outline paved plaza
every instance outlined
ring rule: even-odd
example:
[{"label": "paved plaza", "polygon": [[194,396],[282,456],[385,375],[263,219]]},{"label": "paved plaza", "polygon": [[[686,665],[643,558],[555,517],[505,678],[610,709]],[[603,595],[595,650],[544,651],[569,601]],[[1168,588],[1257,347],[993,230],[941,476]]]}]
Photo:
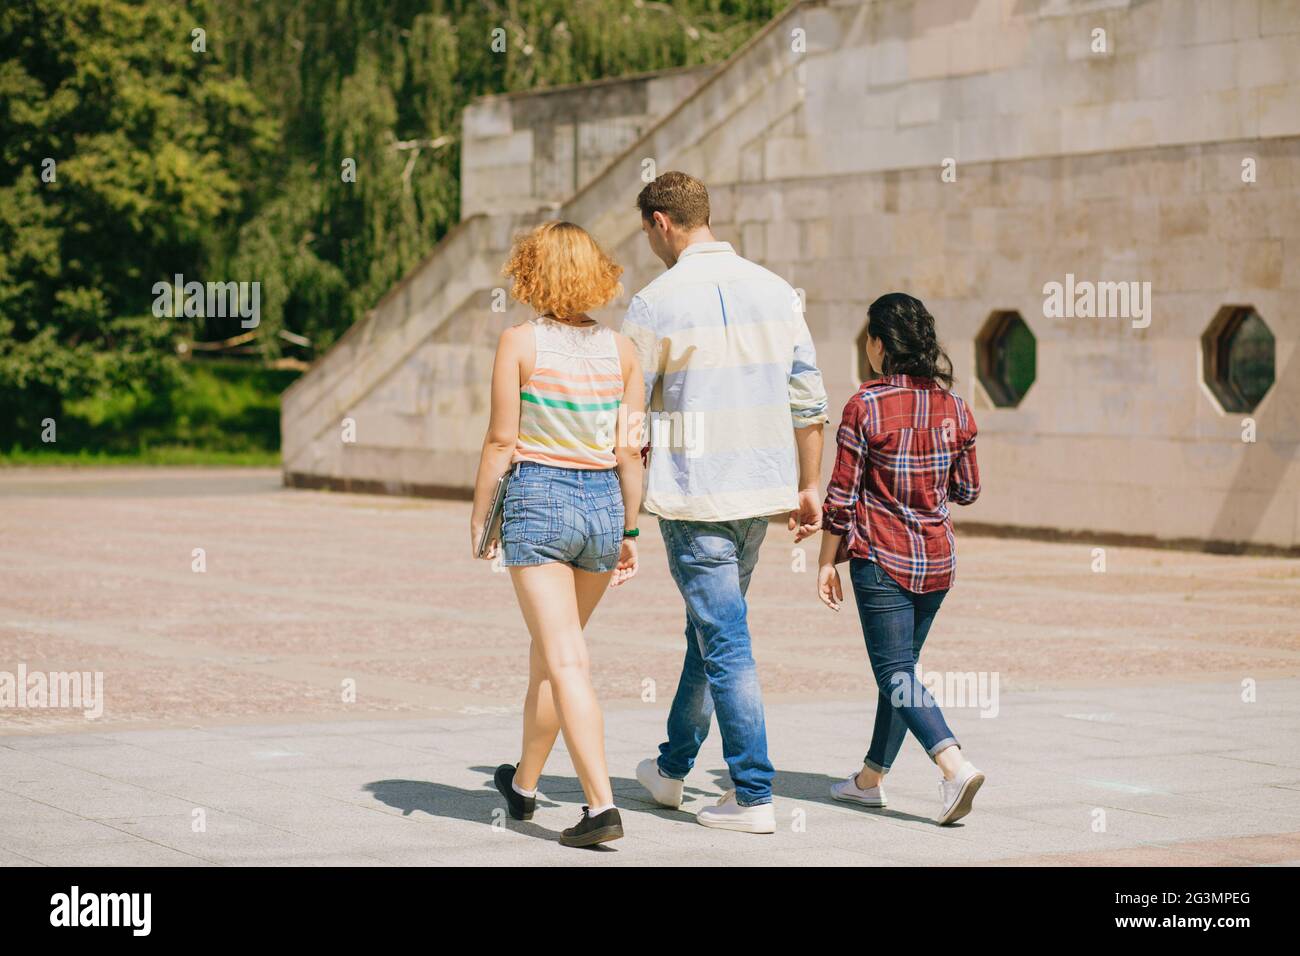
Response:
[{"label": "paved plaza", "polygon": [[632,777],[637,761],[655,752],[681,661],[683,618],[653,519],[644,521],[641,575],[605,600],[588,629],[594,680],[606,709],[609,764],[628,837],[600,851],[564,850],[555,840],[576,819],[582,796],[562,743],[543,777],[538,813],[530,824],[506,822],[489,776],[496,763],[516,760],[528,641],[506,575],[468,557],[468,503],[283,490],[274,471],[201,469],[6,470],[0,473],[0,674],[103,674],[103,707],[0,707],[0,864],[938,864],[1292,864],[1300,862],[1300,561],[1107,547],[1102,572],[1092,546],[960,536],[960,580],[939,614],[921,663],[924,673],[971,678],[980,693],[944,711],[971,758],[989,775],[973,814],[957,827],[936,828],[937,774],[910,739],[889,779],[890,808],[873,812],[830,802],[826,788],[859,764],[869,736],[875,695],[854,610],[831,614],[814,599],[815,546],[796,548],[784,526],[772,526],[751,591],[751,624],[768,713],[779,831],[771,837],[712,831],[694,824],[692,813],[727,785],[716,731],[690,779],[682,812],[651,807]]}]

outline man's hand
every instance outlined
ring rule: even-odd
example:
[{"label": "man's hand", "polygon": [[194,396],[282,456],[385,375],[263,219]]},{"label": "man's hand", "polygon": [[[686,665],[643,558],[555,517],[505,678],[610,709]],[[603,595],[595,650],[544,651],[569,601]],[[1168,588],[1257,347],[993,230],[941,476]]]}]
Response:
[{"label": "man's hand", "polygon": [[822,511],[819,490],[816,486],[799,491],[799,505],[797,510],[790,512],[788,520],[788,529],[795,532],[795,542],[797,543],[811,536],[820,530],[822,525]]}]

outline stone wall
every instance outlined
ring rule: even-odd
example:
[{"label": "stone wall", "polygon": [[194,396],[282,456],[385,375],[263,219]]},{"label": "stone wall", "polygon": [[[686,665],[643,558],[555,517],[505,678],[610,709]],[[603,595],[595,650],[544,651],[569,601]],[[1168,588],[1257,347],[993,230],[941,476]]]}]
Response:
[{"label": "stone wall", "polygon": [[461,217],[477,214],[548,207],[554,209],[594,178],[609,161],[635,143],[647,129],[695,90],[715,70],[712,66],[653,72],[629,77],[520,94],[483,97],[465,109],[462,120],[461,185]]},{"label": "stone wall", "polygon": [[[987,494],[958,517],[989,524],[1291,546],[1300,541],[1296,510],[1300,479],[1300,370],[1296,363],[1300,271],[1300,232],[1300,137],[1251,144],[1223,143],[961,165],[956,183],[943,183],[932,168],[735,185],[715,192],[718,233],[807,291],[809,317],[833,403],[840,407],[862,375],[853,345],[865,324],[867,304],[881,291],[904,290],[923,298],[936,318],[958,375],[957,391],[971,400],[981,432],[979,446]],[[1277,382],[1253,413],[1257,442],[1242,442],[1244,415],[1224,413],[1201,381],[1200,338],[1222,305],[1252,303],[1277,339]],[[975,337],[992,312],[1019,311],[1037,339],[1037,378],[1017,408],[994,407],[975,375]],[[1137,329],[1127,318],[1044,318],[1042,286],[1069,273],[1095,280],[1152,282],[1151,326]],[[1240,182],[1241,158],[1248,151],[1268,173],[1252,186]]]},{"label": "stone wall", "polygon": [[[588,226],[627,268],[626,286],[634,291],[662,268],[646,248],[632,204],[645,161],[698,174],[710,184],[717,233],[806,291],[809,319],[837,411],[859,379],[855,345],[869,301],[885,291],[908,290],[929,304],[979,422],[986,494],[959,519],[1003,527],[1166,541],[1300,548],[1300,370],[1296,369],[1300,261],[1300,4],[1268,0],[878,0],[800,4],[777,19],[553,214]],[[524,315],[488,309],[491,277],[448,308],[427,306],[402,339],[405,358],[348,405],[391,443],[364,470],[370,478],[403,471],[412,485],[468,487],[486,419],[486,375],[496,331]],[[1223,413],[1201,380],[1200,336],[1222,305],[1253,304],[1275,335],[1277,383],[1254,411],[1257,441],[1242,442],[1242,416]],[[994,407],[974,376],[976,335],[994,310],[1018,310],[1037,339],[1037,379],[1018,407]],[[1069,274],[1095,281],[1151,282],[1151,324],[1138,330],[1124,319],[1045,319],[1042,287]],[[391,409],[411,393],[413,368],[434,397],[401,429]],[[500,266],[502,237],[470,256],[484,277]],[[495,214],[474,234],[504,237],[511,226]],[[1242,160],[1256,162],[1257,182],[1242,182]],[[616,322],[627,293],[601,316]],[[1097,29],[1105,30],[1106,51],[1092,52]],[[943,181],[945,160],[957,178]]]}]

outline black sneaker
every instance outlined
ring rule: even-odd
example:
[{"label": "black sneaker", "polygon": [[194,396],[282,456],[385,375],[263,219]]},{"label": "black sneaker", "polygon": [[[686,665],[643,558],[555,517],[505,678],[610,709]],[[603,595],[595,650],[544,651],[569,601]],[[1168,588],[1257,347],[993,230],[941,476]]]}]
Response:
[{"label": "black sneaker", "polygon": [[518,765],[503,764],[498,767],[494,774],[494,785],[506,800],[511,818],[522,821],[531,820],[534,814],[536,797],[527,797],[517,792],[512,785]]},{"label": "black sneaker", "polygon": [[582,817],[576,826],[563,831],[560,841],[561,845],[569,847],[587,847],[621,838],[624,834],[621,824],[621,819],[617,808],[611,808],[594,817],[589,814],[589,807],[584,806]]}]

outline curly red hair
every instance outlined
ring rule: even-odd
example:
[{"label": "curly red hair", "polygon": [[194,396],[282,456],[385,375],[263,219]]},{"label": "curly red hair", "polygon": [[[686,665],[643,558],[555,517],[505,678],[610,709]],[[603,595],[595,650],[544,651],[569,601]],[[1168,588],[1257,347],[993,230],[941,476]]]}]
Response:
[{"label": "curly red hair", "polygon": [[570,222],[551,221],[542,224],[517,238],[501,274],[513,278],[511,293],[513,298],[530,306],[540,314],[563,318],[579,315],[606,304],[621,292],[620,276],[624,270],[610,258],[584,229]]}]

